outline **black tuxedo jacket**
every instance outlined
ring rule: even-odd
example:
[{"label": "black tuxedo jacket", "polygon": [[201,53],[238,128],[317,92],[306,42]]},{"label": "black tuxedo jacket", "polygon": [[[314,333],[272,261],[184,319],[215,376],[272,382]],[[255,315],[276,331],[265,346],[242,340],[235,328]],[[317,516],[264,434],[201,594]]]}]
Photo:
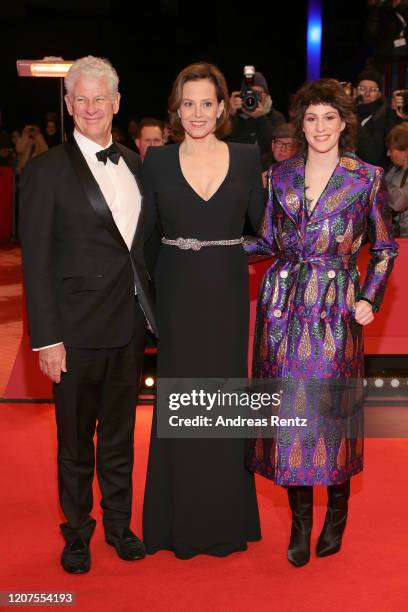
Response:
[{"label": "black tuxedo jacket", "polygon": [[[88,348],[106,348],[123,346],[131,340],[135,318],[135,285],[141,306],[150,327],[156,334],[156,328],[149,288],[149,280],[143,257],[143,197],[141,211],[130,252],[118,229],[106,201],[75,140],[71,137],[69,141],[32,160],[24,170],[21,187],[21,234],[30,341],[33,349],[63,341],[66,346]],[[133,174],[142,195],[141,164],[139,156],[125,147],[118,145],[128,167]]]}]

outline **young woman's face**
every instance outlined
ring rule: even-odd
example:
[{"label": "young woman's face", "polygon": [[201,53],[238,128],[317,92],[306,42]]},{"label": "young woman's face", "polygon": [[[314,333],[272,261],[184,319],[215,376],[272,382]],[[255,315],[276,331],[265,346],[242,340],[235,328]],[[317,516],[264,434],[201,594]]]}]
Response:
[{"label": "young woman's face", "polygon": [[320,153],[325,153],[330,151],[334,148],[338,148],[338,144],[341,133],[345,127],[345,123],[341,118],[337,109],[329,105],[323,104],[313,104],[306,109],[303,121],[303,129],[309,148]]},{"label": "young woman's face", "polygon": [[224,105],[223,101],[218,102],[214,85],[209,79],[201,79],[196,81],[189,81],[184,84],[183,88],[181,104],[178,113],[183,127],[186,133],[193,138],[204,138],[215,131],[216,127],[217,119],[222,113]]}]

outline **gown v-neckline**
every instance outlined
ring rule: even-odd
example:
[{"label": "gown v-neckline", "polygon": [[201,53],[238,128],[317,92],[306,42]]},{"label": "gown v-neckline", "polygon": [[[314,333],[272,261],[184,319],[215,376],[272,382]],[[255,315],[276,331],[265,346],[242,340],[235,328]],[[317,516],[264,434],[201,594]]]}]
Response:
[{"label": "gown v-neckline", "polygon": [[214,192],[207,200],[200,195],[194,188],[187,179],[184,174],[182,168],[180,157],[180,144],[177,151],[177,161],[180,174],[182,178],[192,193],[198,198],[205,204],[208,204],[219,192],[224,185],[230,173],[231,165],[231,151],[228,143],[226,143],[228,150],[228,157],[229,155],[227,171],[223,179],[216,190]]}]

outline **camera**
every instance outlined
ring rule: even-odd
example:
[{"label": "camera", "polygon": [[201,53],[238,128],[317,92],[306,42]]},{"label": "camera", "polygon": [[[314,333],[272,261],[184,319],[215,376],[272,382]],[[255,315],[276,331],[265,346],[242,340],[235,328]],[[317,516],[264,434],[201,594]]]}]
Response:
[{"label": "camera", "polygon": [[244,66],[244,81],[243,86],[240,93],[242,101],[242,107],[249,112],[253,112],[257,107],[261,99],[261,93],[253,90],[255,70],[255,66]]}]

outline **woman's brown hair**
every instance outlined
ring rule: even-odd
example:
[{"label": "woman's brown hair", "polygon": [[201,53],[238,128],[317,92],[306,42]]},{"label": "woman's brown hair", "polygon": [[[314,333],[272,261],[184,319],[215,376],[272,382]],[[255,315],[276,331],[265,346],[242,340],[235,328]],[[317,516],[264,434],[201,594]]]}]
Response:
[{"label": "woman's brown hair", "polygon": [[310,105],[322,104],[331,106],[338,111],[340,117],[346,124],[340,135],[339,142],[339,148],[340,154],[354,151],[357,128],[357,119],[354,110],[354,102],[352,98],[346,94],[339,82],[334,79],[325,78],[304,84],[296,93],[293,98],[291,108],[291,120],[295,126],[295,135],[304,153],[306,153],[308,145],[303,130],[303,124],[305,112]]},{"label": "woman's brown hair", "polygon": [[215,65],[205,62],[198,62],[190,65],[183,69],[177,76],[174,82],[168,104],[169,120],[175,140],[183,140],[185,132],[177,112],[181,105],[184,84],[190,81],[196,81],[206,79],[214,84],[216,95],[218,102],[224,101],[224,108],[220,117],[217,121],[215,132],[215,136],[220,139],[225,137],[229,134],[231,129],[230,120],[230,106],[228,89],[225,78],[221,72]]}]

